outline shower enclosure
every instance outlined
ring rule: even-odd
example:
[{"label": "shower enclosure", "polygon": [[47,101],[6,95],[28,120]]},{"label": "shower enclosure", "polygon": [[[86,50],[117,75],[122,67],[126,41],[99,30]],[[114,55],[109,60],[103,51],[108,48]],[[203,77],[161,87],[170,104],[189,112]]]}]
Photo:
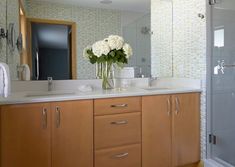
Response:
[{"label": "shower enclosure", "polygon": [[151,74],[151,22],[151,18],[150,14],[145,14],[132,22],[124,26],[123,27],[122,32],[123,30],[123,36],[127,43],[128,43],[132,46],[133,50],[133,54],[134,54],[130,60],[127,66],[134,67],[136,67],[136,77],[140,77],[142,73],[145,77],[149,77]]},{"label": "shower enclosure", "polygon": [[212,56],[210,61],[211,67],[211,90],[210,97],[211,106],[210,104],[211,110],[210,115],[208,119],[210,119],[210,133],[208,138],[210,144],[209,153],[210,157],[224,166],[235,166],[235,0],[211,0],[211,11],[212,23],[211,21],[212,29]]}]

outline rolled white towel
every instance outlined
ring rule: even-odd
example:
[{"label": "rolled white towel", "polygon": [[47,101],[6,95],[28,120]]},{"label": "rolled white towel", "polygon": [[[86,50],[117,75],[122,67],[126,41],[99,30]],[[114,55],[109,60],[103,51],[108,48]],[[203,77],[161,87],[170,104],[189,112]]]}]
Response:
[{"label": "rolled white towel", "polygon": [[0,96],[5,97],[5,98],[9,96],[10,92],[10,85],[11,87],[10,79],[9,66],[5,63],[0,62]]},{"label": "rolled white towel", "polygon": [[30,69],[28,65],[26,64],[22,64],[21,67],[23,68],[22,75],[22,80],[25,81],[30,81]]}]

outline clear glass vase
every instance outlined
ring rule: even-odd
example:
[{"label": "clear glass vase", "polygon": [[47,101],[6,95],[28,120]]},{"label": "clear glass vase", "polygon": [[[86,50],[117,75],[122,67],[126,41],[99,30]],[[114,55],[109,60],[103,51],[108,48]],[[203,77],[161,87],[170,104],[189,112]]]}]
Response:
[{"label": "clear glass vase", "polygon": [[97,63],[96,66],[96,76],[98,79],[102,79],[102,88],[105,90],[112,89],[114,88],[113,73],[113,63],[111,62],[104,62],[102,63]]}]

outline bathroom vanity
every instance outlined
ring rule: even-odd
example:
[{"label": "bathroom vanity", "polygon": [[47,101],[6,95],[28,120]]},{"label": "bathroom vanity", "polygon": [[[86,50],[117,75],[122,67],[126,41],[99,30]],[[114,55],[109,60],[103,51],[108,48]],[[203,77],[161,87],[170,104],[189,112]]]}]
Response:
[{"label": "bathroom vanity", "polygon": [[1,167],[27,167],[31,166],[36,167],[73,167],[75,166],[84,167],[172,167],[190,165],[200,161],[200,90],[194,89],[176,89],[168,90],[160,89],[162,90],[149,91],[145,90],[127,91],[124,93],[111,93],[89,94],[81,96],[77,95],[67,95],[67,97],[33,97],[23,98],[14,104],[14,99],[10,100],[1,105],[0,120],[1,118]]}]

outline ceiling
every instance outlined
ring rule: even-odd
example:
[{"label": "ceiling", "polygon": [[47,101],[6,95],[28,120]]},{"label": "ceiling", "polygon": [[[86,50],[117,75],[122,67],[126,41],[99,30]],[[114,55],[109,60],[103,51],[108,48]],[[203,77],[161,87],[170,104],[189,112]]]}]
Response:
[{"label": "ceiling", "polygon": [[138,12],[144,12],[149,13],[151,4],[151,0],[112,0],[112,3],[110,4],[101,4],[100,1],[102,0],[55,0],[37,0],[35,1],[40,1],[56,3],[69,4],[80,6],[96,8],[114,9],[119,10],[129,11]]}]

